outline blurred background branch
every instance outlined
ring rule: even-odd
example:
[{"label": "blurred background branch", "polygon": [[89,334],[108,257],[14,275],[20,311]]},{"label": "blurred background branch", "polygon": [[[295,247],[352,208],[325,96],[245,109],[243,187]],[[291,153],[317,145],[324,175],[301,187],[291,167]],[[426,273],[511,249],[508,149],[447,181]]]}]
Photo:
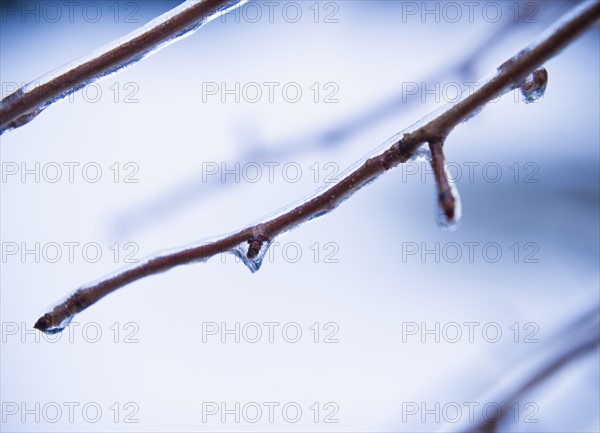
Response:
[{"label": "blurred background branch", "polygon": [[479,417],[471,422],[472,426],[464,425],[449,425],[441,431],[451,431],[471,433],[494,433],[503,431],[503,424],[512,415],[510,408],[516,404],[535,388],[562,369],[582,357],[596,350],[600,344],[600,305],[595,305],[590,309],[586,310],[558,332],[541,348],[537,348],[519,363],[511,367],[485,395],[476,400],[484,404],[491,402],[499,402],[499,412],[494,416],[485,416]]},{"label": "blurred background branch", "polygon": [[32,120],[50,105],[94,81],[114,73],[142,59],[146,56],[181,37],[188,35],[205,23],[239,4],[243,4],[247,0],[187,0],[172,10],[160,16],[144,26],[83,58],[50,73],[17,90],[0,102],[0,133],[25,125]]}]

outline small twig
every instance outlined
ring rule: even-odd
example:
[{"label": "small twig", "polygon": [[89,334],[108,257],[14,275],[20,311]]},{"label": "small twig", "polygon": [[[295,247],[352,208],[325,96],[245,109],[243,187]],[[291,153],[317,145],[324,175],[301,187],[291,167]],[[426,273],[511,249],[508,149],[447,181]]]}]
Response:
[{"label": "small twig", "polygon": [[446,173],[444,165],[443,140],[439,139],[437,140],[432,140],[429,142],[429,146],[431,154],[431,163],[434,173],[437,191],[439,205],[448,220],[454,220],[455,216],[455,204],[456,200],[451,189],[449,180]]},{"label": "small twig", "polygon": [[8,130],[22,126],[30,121],[51,104],[87,84],[92,80],[105,76],[141,59],[166,42],[198,27],[206,20],[217,13],[242,2],[239,0],[190,0],[155,19],[142,28],[136,30],[103,51],[88,58],[75,62],[64,69],[64,72],[45,80],[45,77],[18,90],[0,101],[0,134]]},{"label": "small twig", "polygon": [[68,319],[117,289],[137,280],[172,268],[176,266],[203,260],[220,253],[231,251],[243,244],[249,244],[248,254],[253,255],[257,247],[256,239],[271,239],[306,221],[331,211],[360,188],[388,170],[408,160],[423,143],[444,140],[453,128],[478,111],[487,103],[510,89],[575,39],[585,30],[594,24],[600,15],[600,2],[592,2],[579,7],[531,47],[524,49],[500,67],[497,72],[485,85],[432,120],[404,135],[381,154],[368,159],[360,166],[333,186],[309,200],[274,218],[242,230],[216,241],[157,257],[89,286],[80,288],[66,300],[41,317],[34,326],[43,332],[57,329]]}]

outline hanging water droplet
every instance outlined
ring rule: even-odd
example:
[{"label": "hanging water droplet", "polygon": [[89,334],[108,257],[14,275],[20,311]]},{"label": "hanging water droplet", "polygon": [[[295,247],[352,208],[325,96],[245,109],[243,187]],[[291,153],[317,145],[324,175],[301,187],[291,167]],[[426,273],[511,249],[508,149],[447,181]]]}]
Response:
[{"label": "hanging water droplet", "polygon": [[409,160],[410,162],[414,162],[423,161],[431,162],[432,158],[431,152],[428,144],[427,143],[422,145],[417,149]]},{"label": "hanging water droplet", "polygon": [[520,86],[520,89],[523,101],[528,104],[536,102],[544,96],[548,80],[548,74],[546,68],[540,68],[528,76]]},{"label": "hanging water droplet", "polygon": [[272,241],[262,237],[256,237],[258,238],[253,238],[237,246],[232,252],[234,254],[239,257],[242,261],[253,273],[259,270],[262,264],[264,258]]}]

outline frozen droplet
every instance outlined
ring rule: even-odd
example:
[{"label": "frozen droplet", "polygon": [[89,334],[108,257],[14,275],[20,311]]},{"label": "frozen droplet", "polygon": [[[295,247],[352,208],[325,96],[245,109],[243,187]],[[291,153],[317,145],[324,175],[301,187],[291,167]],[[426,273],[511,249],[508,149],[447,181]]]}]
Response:
[{"label": "frozen droplet", "polygon": [[423,161],[431,162],[432,158],[431,152],[428,143],[421,145],[414,153],[409,160],[410,162],[414,162]]},{"label": "frozen droplet", "polygon": [[520,89],[523,101],[526,103],[531,103],[536,102],[543,97],[547,86],[548,78],[548,74],[546,68],[540,68],[528,76],[520,85]]},{"label": "frozen droplet", "polygon": [[249,240],[239,245],[234,250],[233,248],[232,253],[239,257],[248,268],[253,273],[259,270],[262,264],[264,258],[272,241],[265,238],[258,237]]}]

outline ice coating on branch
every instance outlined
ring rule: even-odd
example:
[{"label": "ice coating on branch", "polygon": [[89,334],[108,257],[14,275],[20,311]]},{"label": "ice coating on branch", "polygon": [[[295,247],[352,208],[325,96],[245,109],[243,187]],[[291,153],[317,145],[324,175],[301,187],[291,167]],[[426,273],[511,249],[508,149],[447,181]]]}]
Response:
[{"label": "ice coating on branch", "polygon": [[540,68],[528,76],[520,86],[520,90],[524,103],[532,103],[537,101],[544,96],[548,80],[548,74],[546,68]]},{"label": "ice coating on branch", "polygon": [[[26,92],[37,86],[43,85],[68,71],[76,68],[85,63],[129,42],[154,28],[163,24],[178,15],[183,13],[187,10],[196,5],[197,0],[187,0],[178,6],[170,10],[137,29],[122,37],[117,39],[87,55],[76,60],[47,74],[41,78],[30,83],[22,89]],[[230,11],[230,10],[247,2],[249,0],[230,0],[221,8],[165,40],[119,65],[105,72],[101,76],[96,77],[80,86],[80,88],[100,78],[104,78],[121,71],[146,57],[171,44],[191,35],[195,31],[207,23]]]},{"label": "ice coating on branch", "polygon": [[[454,211],[452,217],[449,217],[446,213],[442,205],[440,200],[436,200],[436,222],[441,229],[447,231],[455,231],[460,225],[462,214],[462,205],[460,196],[458,190],[452,177],[449,173],[447,173],[450,189],[454,199]],[[437,197],[437,190],[436,192],[436,199]]]},{"label": "ice coating on branch", "polygon": [[75,315],[69,315],[62,320],[58,324],[54,323],[56,320],[55,312],[60,305],[68,301],[72,296],[74,292],[73,292],[60,301],[45,309],[43,313],[33,327],[47,334],[52,335],[62,332],[72,321]]},{"label": "ice coating on branch", "polygon": [[51,326],[44,330],[42,331],[45,333],[51,335],[57,334],[61,332],[69,325],[72,320],[74,316],[69,316],[60,323],[59,325],[55,326]]}]

